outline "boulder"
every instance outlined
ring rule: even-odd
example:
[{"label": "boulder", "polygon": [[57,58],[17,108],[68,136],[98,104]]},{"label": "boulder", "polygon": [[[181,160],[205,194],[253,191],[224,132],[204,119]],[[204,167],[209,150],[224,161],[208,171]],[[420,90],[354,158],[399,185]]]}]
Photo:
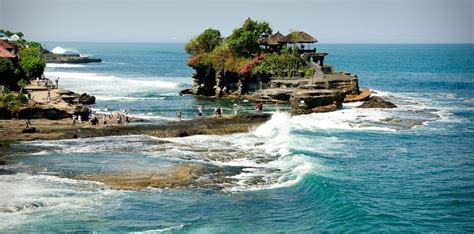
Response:
[{"label": "boulder", "polygon": [[398,107],[394,104],[390,102],[386,101],[380,97],[373,97],[369,100],[364,102],[362,105],[358,106],[358,108],[395,108]]},{"label": "boulder", "polygon": [[335,111],[342,108],[342,105],[341,105],[336,102],[333,102],[335,103],[329,105],[317,107],[313,108],[312,111],[314,113],[319,113]]},{"label": "boulder", "polygon": [[292,114],[308,114],[316,112],[324,112],[333,111],[342,108],[342,103],[344,99],[344,94],[336,90],[298,90],[292,94],[290,99],[291,109]]},{"label": "boulder", "polygon": [[183,89],[185,90],[181,90],[179,93],[180,96],[186,95],[190,94],[191,96],[194,92],[193,93],[193,89]]},{"label": "boulder", "polygon": [[60,119],[66,118],[70,118],[72,116],[65,110],[61,110],[56,108],[52,106],[35,106],[33,107],[24,107],[19,110],[18,114],[18,118],[21,119],[34,119],[43,118],[55,120]]},{"label": "boulder", "polygon": [[26,128],[22,130],[22,133],[35,133],[36,132],[36,128],[32,127],[28,128]]},{"label": "boulder", "polygon": [[95,97],[87,94],[88,93],[84,93],[80,95],[78,99],[79,103],[84,104],[88,104],[86,105],[93,104],[95,103]]}]

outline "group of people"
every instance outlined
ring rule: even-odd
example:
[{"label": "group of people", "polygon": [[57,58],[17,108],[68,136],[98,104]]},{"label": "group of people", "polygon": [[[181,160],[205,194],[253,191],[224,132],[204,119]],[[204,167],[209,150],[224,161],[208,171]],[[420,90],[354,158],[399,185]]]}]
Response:
[{"label": "group of people", "polygon": [[[112,113],[108,114],[107,112],[108,110],[106,106],[106,113],[100,114],[95,113],[97,112],[92,112],[92,110],[89,105],[89,114],[87,115],[87,119],[88,119],[91,125],[100,125],[100,121],[101,122],[103,126],[108,126],[108,125],[113,123],[114,121],[114,115],[115,117],[116,124],[120,125],[123,124],[128,125],[130,121],[129,115],[128,114],[126,110],[124,113],[118,113],[114,114]],[[80,124],[82,124],[82,116],[83,115],[79,114],[78,115],[74,114],[72,117],[72,125],[75,126],[77,121]]]},{"label": "group of people", "polygon": [[[224,109],[223,107],[219,105],[214,108],[213,115],[215,117],[222,117],[224,114]],[[235,103],[234,102],[232,109],[233,109],[233,113],[234,115],[238,115],[238,113],[241,108],[239,104]],[[198,116],[202,118],[204,109],[203,105],[198,105],[196,108]],[[182,111],[178,110],[176,112],[176,118],[179,120],[181,120],[183,115]],[[263,105],[260,103],[257,108],[259,113],[263,111]]]},{"label": "group of people", "polygon": [[36,84],[39,88],[43,82],[44,87],[51,88],[59,88],[59,77],[56,78],[54,82],[55,82],[55,87],[53,84],[50,80],[42,75],[41,77],[37,77],[36,80]]},{"label": "group of people", "polygon": [[[224,114],[224,108],[221,106],[216,106],[214,109],[213,113],[214,117],[222,117]],[[255,105],[255,111],[258,113],[262,113],[263,111],[263,103],[259,102]],[[233,105],[233,111],[234,115],[238,115],[238,113],[241,108],[239,104],[235,103]],[[196,109],[199,117],[203,117],[203,111],[204,109],[202,105],[198,105]],[[176,116],[178,120],[181,120],[182,119],[182,115],[183,113],[179,110],[176,111]],[[275,104],[278,105],[278,104],[279,103]]]}]

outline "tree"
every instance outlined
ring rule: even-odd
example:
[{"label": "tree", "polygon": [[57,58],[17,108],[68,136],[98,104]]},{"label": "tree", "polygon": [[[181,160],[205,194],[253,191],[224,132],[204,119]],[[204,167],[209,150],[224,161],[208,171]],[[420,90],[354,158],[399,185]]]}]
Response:
[{"label": "tree", "polygon": [[208,29],[207,29],[202,33],[196,37],[190,40],[185,46],[185,51],[190,54],[196,55],[197,54],[206,53],[210,52],[219,45],[222,41],[222,39],[220,31],[215,29],[210,28]]},{"label": "tree", "polygon": [[227,43],[232,52],[239,56],[250,57],[254,54],[260,52],[260,48],[259,41],[263,39],[268,38],[272,34],[272,30],[267,22],[263,22],[253,21],[252,19],[248,18],[241,27],[234,30],[233,32],[226,40]]},{"label": "tree", "polygon": [[15,85],[17,81],[18,73],[18,71],[14,66],[10,59],[2,58],[0,58],[0,84],[4,84],[10,87]]},{"label": "tree", "polygon": [[41,47],[33,46],[23,47],[18,53],[19,59],[19,65],[22,71],[26,78],[30,80],[40,76],[43,74],[46,64],[42,52]]}]

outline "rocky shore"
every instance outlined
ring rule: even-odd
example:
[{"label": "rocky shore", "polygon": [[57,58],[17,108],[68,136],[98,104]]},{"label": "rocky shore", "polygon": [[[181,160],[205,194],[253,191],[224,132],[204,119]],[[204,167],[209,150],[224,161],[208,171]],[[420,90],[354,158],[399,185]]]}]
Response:
[{"label": "rocky shore", "polygon": [[123,135],[146,135],[163,138],[166,137],[182,137],[194,135],[220,135],[236,133],[248,132],[271,118],[271,114],[243,114],[235,116],[225,116],[221,118],[206,118],[190,120],[177,121],[173,121],[163,124],[145,124],[147,123],[125,125],[93,126],[84,121],[82,125],[72,126],[72,121],[68,119],[54,120],[41,119],[31,120],[31,125],[36,128],[36,133],[23,133],[25,126],[25,120],[0,120],[0,141],[13,140],[52,140],[82,138]]},{"label": "rocky shore", "polygon": [[56,120],[73,117],[71,115],[81,115],[85,120],[90,112],[88,105],[95,103],[95,97],[87,94],[88,93],[79,94],[69,90],[48,87],[42,84],[42,80],[38,86],[35,81],[23,88],[30,98],[27,103],[20,106],[18,110],[14,111],[10,110],[7,106],[0,106],[0,119],[9,119],[13,118],[24,119],[39,119],[43,118],[52,120]]},{"label": "rocky shore", "polygon": [[98,58],[85,57],[81,56],[78,54],[55,54],[50,52],[44,49],[43,54],[48,64],[49,63],[69,63],[73,64],[94,63],[98,63],[102,62],[102,59]]}]

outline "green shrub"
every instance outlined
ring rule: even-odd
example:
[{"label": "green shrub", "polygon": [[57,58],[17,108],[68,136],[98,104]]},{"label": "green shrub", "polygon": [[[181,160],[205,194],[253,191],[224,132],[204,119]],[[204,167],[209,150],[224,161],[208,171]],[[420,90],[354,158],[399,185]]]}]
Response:
[{"label": "green shrub", "polygon": [[307,68],[305,71],[305,77],[308,78],[313,76],[315,72],[316,71],[312,68]]},{"label": "green shrub", "polygon": [[18,76],[18,71],[15,67],[11,60],[6,58],[0,58],[0,84],[4,84],[8,85],[15,84]]},{"label": "green shrub", "polygon": [[254,21],[249,18],[244,23],[241,28],[234,29],[231,35],[224,40],[234,54],[248,58],[255,54],[260,52],[259,40],[267,38],[272,34],[272,30],[267,22],[262,22]]},{"label": "green shrub", "polygon": [[185,51],[190,54],[196,55],[197,54],[206,53],[210,52],[219,45],[222,41],[221,34],[219,30],[214,30],[216,29],[209,28],[202,33],[196,37],[190,40],[185,46]]},{"label": "green shrub", "polygon": [[20,68],[27,79],[31,80],[42,75],[43,74],[46,63],[43,56],[41,47],[37,46],[33,46],[29,45],[31,46],[26,46],[20,49],[18,53],[19,59],[19,64]]}]

